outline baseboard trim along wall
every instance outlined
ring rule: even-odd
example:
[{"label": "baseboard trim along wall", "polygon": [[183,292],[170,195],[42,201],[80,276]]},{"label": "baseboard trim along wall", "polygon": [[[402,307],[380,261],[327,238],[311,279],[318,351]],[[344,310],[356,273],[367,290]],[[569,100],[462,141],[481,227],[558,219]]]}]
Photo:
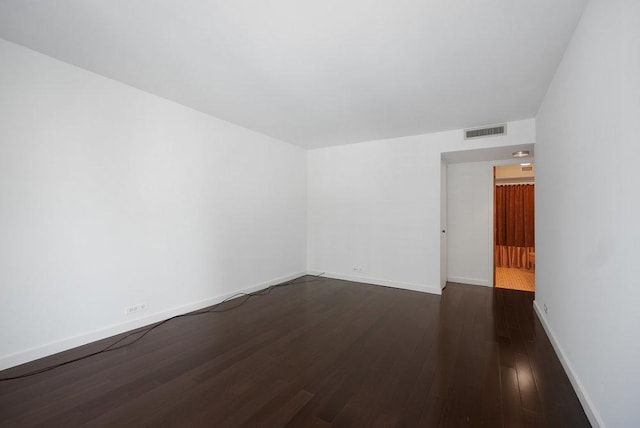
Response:
[{"label": "baseboard trim along wall", "polygon": [[272,285],[279,284],[306,275],[306,272],[298,272],[229,292],[196,302],[186,304],[129,321],[97,330],[81,335],[50,343],[6,356],[0,358],[0,370],[6,369],[80,346],[152,324],[172,317],[176,315],[187,313],[214,305],[238,293],[249,293],[263,289]]},{"label": "baseboard trim along wall", "polygon": [[492,285],[489,280],[472,278],[461,277],[449,276],[447,279],[448,282],[452,282],[465,284],[485,286],[488,287],[492,287]]},{"label": "baseboard trim along wall", "polygon": [[579,378],[575,372],[572,365],[564,352],[547,320],[543,311],[534,299],[534,309],[543,326],[558,357],[566,373],[591,424],[595,428],[604,428],[605,425],[594,406],[586,391],[585,391]]},{"label": "baseboard trim along wall", "polygon": [[428,293],[432,294],[441,295],[441,290],[439,286],[430,286],[411,283],[401,282],[375,278],[360,276],[348,275],[337,273],[318,271],[320,270],[308,270],[306,274],[313,275],[321,275],[324,277],[374,285],[390,287],[395,288]]}]

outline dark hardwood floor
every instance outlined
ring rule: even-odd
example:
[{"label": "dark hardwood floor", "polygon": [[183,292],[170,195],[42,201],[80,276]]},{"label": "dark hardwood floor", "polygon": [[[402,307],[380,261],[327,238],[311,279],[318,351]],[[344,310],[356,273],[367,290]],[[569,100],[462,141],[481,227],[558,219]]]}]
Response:
[{"label": "dark hardwood floor", "polygon": [[[541,325],[532,309],[533,293],[449,283],[441,297],[422,293],[306,276],[296,284],[273,289],[269,295],[255,297],[231,311],[174,319],[127,348],[96,356],[27,378],[0,382],[0,426],[248,426],[252,427],[307,426],[398,426],[577,427],[590,425]],[[111,338],[2,372],[1,378],[56,363],[103,348]],[[236,299],[223,307],[236,306]]]}]

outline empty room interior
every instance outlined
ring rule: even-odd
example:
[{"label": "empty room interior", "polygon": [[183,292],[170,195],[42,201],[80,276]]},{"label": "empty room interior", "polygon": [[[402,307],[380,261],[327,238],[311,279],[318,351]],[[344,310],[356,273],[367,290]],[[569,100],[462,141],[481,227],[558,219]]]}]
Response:
[{"label": "empty room interior", "polygon": [[338,1],[47,1],[2,0],[0,14],[0,426],[350,426],[627,427],[639,425],[640,297],[640,196],[638,175],[640,100],[640,2],[634,0]]}]

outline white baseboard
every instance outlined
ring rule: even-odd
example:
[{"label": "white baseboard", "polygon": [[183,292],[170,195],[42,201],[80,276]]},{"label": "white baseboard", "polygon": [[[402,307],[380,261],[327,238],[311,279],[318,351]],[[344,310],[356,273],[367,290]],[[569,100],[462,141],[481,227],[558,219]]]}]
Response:
[{"label": "white baseboard", "polygon": [[452,282],[465,284],[478,285],[483,286],[490,287],[494,286],[488,280],[473,278],[450,276],[447,279],[448,282]]},{"label": "white baseboard", "polygon": [[80,335],[32,348],[0,358],[0,370],[6,369],[60,352],[142,327],[182,314],[205,308],[220,302],[238,293],[249,293],[263,289],[270,286],[284,282],[306,275],[306,272],[299,272],[256,284],[199,301],[182,305],[133,320],[100,329]]},{"label": "white baseboard", "polygon": [[349,275],[339,273],[327,272],[316,270],[308,270],[306,274],[313,275],[317,275],[322,274],[323,277],[350,281],[369,284],[416,291],[439,295],[441,295],[441,290],[439,286],[430,286],[418,284],[394,281],[382,279],[361,276]]},{"label": "white baseboard", "polygon": [[534,300],[534,309],[543,326],[558,357],[567,375],[592,426],[596,428],[605,428],[604,423],[583,386],[571,363],[564,352],[547,320],[543,311],[539,306],[537,300]]},{"label": "white baseboard", "polygon": [[325,271],[311,270],[307,270],[306,273],[307,275],[316,276],[328,277]]}]

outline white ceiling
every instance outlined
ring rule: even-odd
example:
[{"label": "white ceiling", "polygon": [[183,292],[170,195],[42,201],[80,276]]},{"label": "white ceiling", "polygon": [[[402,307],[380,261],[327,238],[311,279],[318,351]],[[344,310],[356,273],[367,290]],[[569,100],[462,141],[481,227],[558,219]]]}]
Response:
[{"label": "white ceiling", "polygon": [[534,117],[587,0],[315,0],[181,0],[0,0],[0,37],[114,79],[256,131],[309,148],[462,128]]}]

